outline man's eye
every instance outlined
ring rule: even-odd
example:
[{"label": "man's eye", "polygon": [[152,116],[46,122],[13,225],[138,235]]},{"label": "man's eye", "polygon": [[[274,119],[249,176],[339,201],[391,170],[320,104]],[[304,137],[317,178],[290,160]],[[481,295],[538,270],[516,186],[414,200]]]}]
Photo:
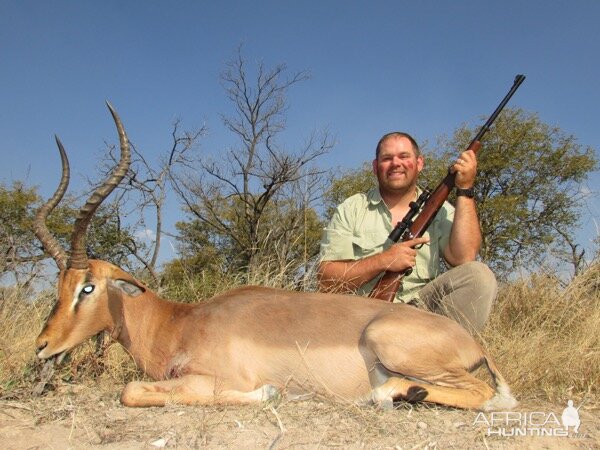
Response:
[{"label": "man's eye", "polygon": [[84,287],[83,288],[81,292],[87,295],[91,294],[94,290],[95,286],[93,285],[88,285]]}]

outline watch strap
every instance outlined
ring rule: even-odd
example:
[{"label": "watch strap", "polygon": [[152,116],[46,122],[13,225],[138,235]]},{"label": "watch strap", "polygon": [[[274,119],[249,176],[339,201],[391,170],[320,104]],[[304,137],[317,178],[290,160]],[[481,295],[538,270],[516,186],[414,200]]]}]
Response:
[{"label": "watch strap", "polygon": [[472,188],[463,189],[459,188],[456,189],[456,195],[459,196],[464,196],[470,198],[474,198],[474,188],[470,187]]}]

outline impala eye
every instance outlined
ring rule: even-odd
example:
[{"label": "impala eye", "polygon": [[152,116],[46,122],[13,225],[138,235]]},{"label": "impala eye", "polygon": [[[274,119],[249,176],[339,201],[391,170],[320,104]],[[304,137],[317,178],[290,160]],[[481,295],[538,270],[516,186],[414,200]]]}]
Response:
[{"label": "impala eye", "polygon": [[81,292],[84,294],[88,295],[92,293],[94,291],[95,287],[94,285],[87,285],[83,287]]}]

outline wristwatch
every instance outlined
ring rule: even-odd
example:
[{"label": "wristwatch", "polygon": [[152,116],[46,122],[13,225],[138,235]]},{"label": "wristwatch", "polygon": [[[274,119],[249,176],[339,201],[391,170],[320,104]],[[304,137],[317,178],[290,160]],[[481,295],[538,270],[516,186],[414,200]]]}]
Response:
[{"label": "wristwatch", "polygon": [[456,191],[456,195],[459,196],[464,196],[470,198],[474,198],[474,188],[472,187],[470,188],[465,189],[457,188]]}]

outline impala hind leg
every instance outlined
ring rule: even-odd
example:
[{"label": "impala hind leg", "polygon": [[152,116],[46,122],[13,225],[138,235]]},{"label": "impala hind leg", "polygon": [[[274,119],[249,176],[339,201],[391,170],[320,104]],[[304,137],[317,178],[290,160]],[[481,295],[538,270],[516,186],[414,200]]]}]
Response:
[{"label": "impala hind leg", "polygon": [[190,404],[245,404],[266,401],[279,395],[278,389],[270,385],[265,385],[253,391],[245,392],[224,388],[214,377],[201,375],[187,375],[179,378],[154,382],[129,382],[121,394],[121,402],[126,406],[136,407],[157,406],[163,406],[168,403]]},{"label": "impala hind leg", "polygon": [[493,397],[494,391],[488,384],[476,378],[469,373],[485,361],[482,349],[465,330],[456,323],[446,318],[407,307],[382,315],[370,323],[364,331],[364,344],[374,356],[376,368],[371,372],[377,372],[387,375],[373,384],[372,399],[378,404],[388,408],[395,399],[433,402],[448,406],[464,408],[483,408],[484,404]]},{"label": "impala hind leg", "polygon": [[394,400],[402,400],[412,402],[430,402],[452,407],[467,409],[486,409],[485,405],[493,396],[494,392],[487,384],[465,372],[462,376],[455,380],[454,386],[447,386],[415,381],[400,377],[390,377],[384,384],[372,390],[372,399],[375,404],[388,408],[392,406]]}]

